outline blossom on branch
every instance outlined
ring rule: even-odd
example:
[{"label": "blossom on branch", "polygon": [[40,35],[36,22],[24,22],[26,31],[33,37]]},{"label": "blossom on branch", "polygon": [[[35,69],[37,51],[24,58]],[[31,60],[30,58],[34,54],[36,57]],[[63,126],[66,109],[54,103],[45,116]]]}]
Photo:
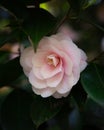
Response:
[{"label": "blossom on branch", "polygon": [[73,43],[73,42],[68,35],[67,37],[66,35],[62,33],[58,33],[58,34],[50,36],[51,37],[43,37],[40,41],[37,48],[37,50],[35,53],[32,46],[25,49],[24,50],[21,55],[20,59],[20,63],[23,68],[24,72],[28,78],[33,90],[35,94],[40,95],[43,97],[47,97],[52,96],[56,98],[66,97],[70,92],[71,88],[77,83],[80,77],[80,72],[84,70],[87,65],[86,58],[87,60],[87,57],[85,53]]}]

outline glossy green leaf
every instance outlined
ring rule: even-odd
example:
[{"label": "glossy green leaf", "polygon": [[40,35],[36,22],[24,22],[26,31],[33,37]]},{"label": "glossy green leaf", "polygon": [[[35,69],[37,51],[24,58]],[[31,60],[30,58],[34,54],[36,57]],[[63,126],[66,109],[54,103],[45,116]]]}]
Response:
[{"label": "glossy green leaf", "polygon": [[59,112],[62,107],[63,103],[63,100],[57,99],[57,100],[53,98],[49,97],[51,98],[43,98],[39,96],[38,96],[34,98],[34,101],[31,107],[31,116],[33,121],[37,128],[38,126],[47,121],[53,117]]},{"label": "glossy green leaf", "polygon": [[37,44],[42,37],[46,35],[52,31],[55,25],[56,20],[55,19],[50,13],[42,9],[33,8],[29,8],[31,9],[28,9],[27,19],[24,20],[23,26],[26,33],[30,39],[30,40],[34,45],[35,49],[37,45]]},{"label": "glossy green leaf", "polygon": [[10,85],[10,83],[17,79],[22,73],[22,67],[21,67],[19,62],[19,58],[16,58],[4,64],[0,64],[0,86],[9,85]]},{"label": "glossy green leaf", "polygon": [[104,66],[103,66],[96,64],[93,63],[89,65],[88,66],[85,70],[85,71],[82,72],[81,77],[81,81],[83,86],[85,90],[91,98],[97,102],[98,103],[104,106]]},{"label": "glossy green leaf", "polygon": [[7,130],[34,130],[34,125],[30,117],[30,107],[33,100],[32,96],[28,93],[22,90],[14,90],[13,92],[8,95],[3,104],[1,110],[1,121],[2,127],[6,129]]}]

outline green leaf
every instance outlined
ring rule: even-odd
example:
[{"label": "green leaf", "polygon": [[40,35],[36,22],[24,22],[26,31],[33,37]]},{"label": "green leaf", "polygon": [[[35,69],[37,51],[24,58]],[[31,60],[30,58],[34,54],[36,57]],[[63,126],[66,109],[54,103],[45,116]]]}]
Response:
[{"label": "green leaf", "polygon": [[26,36],[27,35],[18,28],[15,29],[11,29],[13,30],[10,32],[0,32],[0,46],[1,48],[4,44],[8,43],[8,42],[13,44],[14,43],[18,41],[20,42],[21,41],[25,39],[23,38],[27,39],[25,38]]},{"label": "green leaf", "polygon": [[6,63],[9,59],[10,53],[5,51],[0,51],[0,64]]},{"label": "green leaf", "polygon": [[26,74],[23,74],[19,76],[15,81],[11,83],[11,86],[19,89],[22,89],[30,93],[33,93],[34,94],[32,90],[32,87],[28,80],[28,78],[24,75]]},{"label": "green leaf", "polygon": [[[19,19],[18,18],[23,20],[23,18],[27,16],[28,12],[27,7],[28,5],[33,6],[39,6],[39,4],[45,2],[50,1],[48,0],[37,0],[39,1],[35,0],[14,0],[16,1],[12,0],[3,0],[1,1],[0,2],[0,6],[6,8],[6,9],[9,13],[12,17],[13,16],[15,19]],[[33,18],[29,19],[32,20],[32,19]]]},{"label": "green leaf", "polygon": [[19,62],[19,58],[16,58],[4,64],[0,64],[0,86],[9,85],[10,85],[10,83],[17,79],[22,73],[22,67],[21,67]]},{"label": "green leaf", "polygon": [[42,9],[32,8],[28,9],[28,11],[27,17],[24,21],[23,26],[26,33],[31,40],[34,45],[35,49],[37,45],[37,44],[42,37],[46,35],[52,31],[55,25],[56,21],[54,17],[48,12]]},{"label": "green leaf", "polygon": [[59,112],[62,107],[63,103],[63,100],[57,99],[57,100],[51,97],[49,98],[41,98],[40,96],[36,96],[34,99],[34,101],[31,107],[31,116],[33,121],[37,128],[38,126],[47,121],[53,117]]},{"label": "green leaf", "polygon": [[84,118],[83,122],[85,126],[86,129],[86,125],[87,126],[91,127],[92,126],[96,128],[98,128],[98,130],[99,130],[103,129],[104,125],[104,107],[103,107],[95,102],[89,98],[88,98],[85,105],[84,114]]},{"label": "green leaf", "polygon": [[85,71],[82,72],[81,77],[81,81],[83,86],[85,90],[92,99],[101,105],[104,106],[104,66],[102,66],[97,64],[91,63],[93,64],[89,64],[87,68],[86,67]]},{"label": "green leaf", "polygon": [[9,23],[9,21],[4,19],[1,19],[0,22],[0,30],[4,30],[5,28]]},{"label": "green leaf", "polygon": [[98,0],[85,0],[85,1],[82,8],[85,9],[94,4],[97,3]]},{"label": "green leaf", "polygon": [[94,4],[98,1],[96,0],[68,0],[70,6],[76,14],[76,15],[80,13],[80,11],[85,9]]},{"label": "green leaf", "polygon": [[14,90],[13,92],[8,95],[4,102],[2,106],[1,113],[1,121],[2,127],[6,129],[7,130],[34,130],[34,125],[30,117],[30,107],[33,100],[32,96],[28,93],[22,90]]}]

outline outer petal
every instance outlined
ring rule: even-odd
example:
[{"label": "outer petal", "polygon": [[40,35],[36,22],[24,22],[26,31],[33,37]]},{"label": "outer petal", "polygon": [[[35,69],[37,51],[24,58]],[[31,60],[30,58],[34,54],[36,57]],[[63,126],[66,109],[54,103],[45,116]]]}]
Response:
[{"label": "outer petal", "polygon": [[74,79],[73,75],[69,76],[64,76],[64,77],[62,81],[58,86],[57,88],[57,92],[61,94],[64,94],[70,91],[74,83]]},{"label": "outer petal", "polygon": [[36,92],[37,95],[41,95],[43,97],[48,97],[52,95],[53,95],[53,94],[56,90],[52,88],[47,88],[49,87],[42,89],[37,89],[33,86],[32,88],[35,94]]},{"label": "outer petal", "polygon": [[42,89],[47,87],[46,82],[45,80],[41,80],[35,77],[35,75],[34,75],[32,70],[29,74],[29,82],[34,86],[36,87],[34,88],[41,89]]},{"label": "outer petal", "polygon": [[44,80],[43,76],[42,76],[40,71],[41,71],[42,66],[46,64],[45,62],[47,54],[47,52],[38,52],[32,57],[32,61],[33,67],[32,68],[34,75],[38,78],[42,80],[43,78]]},{"label": "outer petal", "polygon": [[80,49],[81,56],[80,67],[80,71],[82,71],[86,68],[87,64],[86,59],[87,61],[87,57],[83,50]]},{"label": "outer petal", "polygon": [[63,71],[57,74],[51,78],[50,78],[46,80],[47,84],[47,86],[52,87],[57,87],[57,86],[61,81],[63,77],[64,71],[63,69]]},{"label": "outer petal", "polygon": [[67,97],[69,93],[70,92],[64,93],[66,94],[61,94],[57,92],[55,92],[52,96],[56,98],[57,98]]},{"label": "outer petal", "polygon": [[77,67],[73,67],[73,74],[74,80],[73,85],[75,85],[78,81],[80,77],[80,65],[79,67],[75,68]]},{"label": "outer petal", "polygon": [[24,49],[21,55],[20,59],[20,63],[23,68],[25,75],[26,73],[27,77],[32,67],[32,58],[35,53],[34,52],[34,51],[32,47],[27,47],[29,48]]}]

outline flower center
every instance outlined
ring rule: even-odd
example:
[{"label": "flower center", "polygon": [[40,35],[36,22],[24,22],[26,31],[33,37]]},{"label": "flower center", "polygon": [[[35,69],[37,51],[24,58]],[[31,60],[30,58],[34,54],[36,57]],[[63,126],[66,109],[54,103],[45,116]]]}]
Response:
[{"label": "flower center", "polygon": [[60,61],[60,59],[54,54],[50,54],[52,55],[47,56],[47,61],[48,65],[52,65],[52,66],[56,67]]}]

